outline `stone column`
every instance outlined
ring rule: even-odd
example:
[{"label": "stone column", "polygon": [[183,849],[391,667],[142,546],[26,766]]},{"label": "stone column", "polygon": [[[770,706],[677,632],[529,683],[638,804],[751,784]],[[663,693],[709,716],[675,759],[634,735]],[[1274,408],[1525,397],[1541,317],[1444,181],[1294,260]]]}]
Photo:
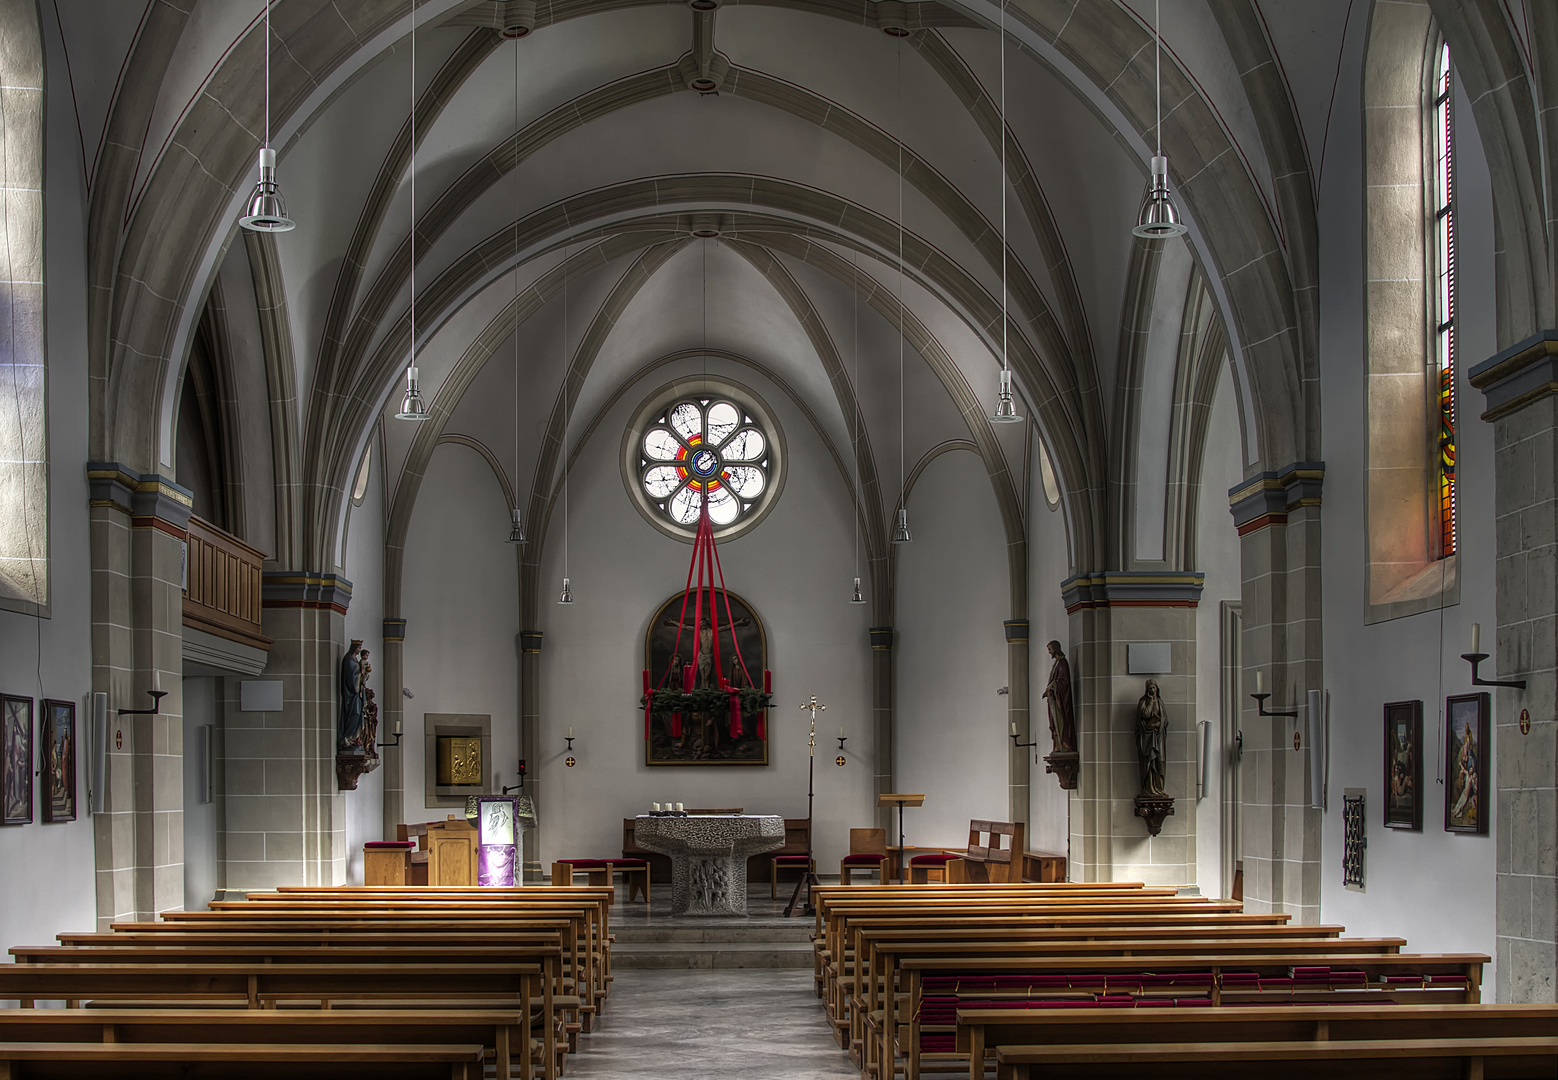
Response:
[{"label": "stone column", "polygon": [[[869,627],[869,638],[872,650],[874,763],[873,798],[894,791],[894,674],[893,655],[894,631],[891,626]],[[896,837],[896,819],[890,807],[877,807],[877,826],[888,830],[889,837]]]},{"label": "stone column", "polygon": [[540,717],[539,700],[539,681],[540,659],[543,636],[540,630],[522,630],[519,635],[521,655],[520,684],[520,757],[526,761],[525,791],[535,802],[538,823],[525,847],[528,857],[524,869],[532,881],[539,881],[542,874],[540,838],[544,824],[544,812],[539,790],[540,786],[539,773],[533,751],[537,748]]},{"label": "stone column", "polygon": [[[158,912],[183,907],[182,742],[182,586],[187,526],[192,504],[190,492],[157,475],[141,475],[115,463],[89,463],[94,690],[108,693],[109,719],[107,810],[94,818],[97,911],[100,929],[115,919],[152,920]],[[166,691],[155,715],[119,716],[117,709],[150,709],[153,689]]]},{"label": "stone column", "polygon": [[[1078,785],[1070,800],[1070,877],[1074,880],[1141,880],[1153,884],[1196,884],[1195,813],[1196,746],[1195,731],[1196,612],[1204,576],[1197,572],[1110,572],[1075,575],[1061,585],[1071,623],[1068,646],[1080,759]],[[1165,790],[1175,801],[1174,812],[1163,819],[1159,834],[1154,837],[1135,806],[1142,785],[1136,734],[1138,705],[1148,678],[1158,681],[1167,724]],[[1128,659],[1131,643],[1168,643],[1170,660],[1167,672],[1130,673]]]},{"label": "stone column", "polygon": [[1029,814],[1030,758],[1036,747],[1018,747],[1018,743],[1036,742],[1030,728],[1030,706],[1029,620],[1013,619],[1003,623],[1008,649],[1008,676],[1007,703],[1009,724],[1015,724],[1017,735],[1009,752],[1009,821],[1027,823]]},{"label": "stone column", "polygon": [[266,572],[263,587],[262,631],[273,640],[266,675],[283,681],[283,710],[279,713],[230,712],[224,721],[227,728],[227,885],[233,889],[266,889],[285,884],[326,885],[345,883],[345,801],[336,784],[335,755],[337,740],[339,665],[346,649],[345,614],[350,601],[351,583],[332,573]]},{"label": "stone column", "polygon": [[[1321,810],[1309,807],[1308,754],[1294,751],[1294,733],[1303,731],[1307,690],[1324,688],[1321,645],[1320,493],[1324,470],[1321,463],[1299,463],[1254,477],[1230,491],[1230,508],[1241,539],[1244,686],[1240,699],[1243,887],[1246,911],[1289,913],[1299,922],[1316,923],[1320,915]],[[1255,669],[1265,672],[1268,711],[1298,711],[1298,717],[1261,718],[1253,698]]]},{"label": "stone column", "polygon": [[406,822],[404,803],[404,754],[396,733],[403,735],[405,716],[403,650],[407,623],[405,619],[384,618],[382,640],[383,644],[381,682],[384,689],[384,699],[380,704],[381,711],[379,737],[383,776],[383,840],[394,840],[397,835],[397,827]]},{"label": "stone column", "polygon": [[[1483,678],[1526,681],[1525,690],[1494,689],[1493,784],[1495,790],[1497,977],[1496,1000],[1502,1003],[1558,1001],[1558,726],[1554,703],[1558,692],[1558,570],[1558,439],[1558,329],[1525,340],[1472,369],[1469,380],[1484,393],[1488,407],[1482,418],[1495,424],[1496,635],[1491,660],[1482,662]],[[1520,710],[1530,710],[1530,734],[1521,733]]]}]

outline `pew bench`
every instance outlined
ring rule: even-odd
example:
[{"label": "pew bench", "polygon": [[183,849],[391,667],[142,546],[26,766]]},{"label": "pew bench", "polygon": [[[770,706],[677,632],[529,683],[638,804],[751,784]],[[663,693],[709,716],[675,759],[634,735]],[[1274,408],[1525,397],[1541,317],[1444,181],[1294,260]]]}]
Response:
[{"label": "pew bench", "polygon": [[[532,1080],[535,1062],[544,1062],[542,1041],[530,1039],[530,1019],[516,1010],[366,1010],[343,1012],[333,1010],[163,1009],[9,1009],[0,1011],[0,1043],[70,1043],[295,1045],[481,1045],[485,1058],[493,1063],[497,1080],[508,1080],[518,1063],[522,1080]],[[556,1063],[545,1072],[549,1080],[556,1075]]]},{"label": "pew bench", "polygon": [[969,1058],[969,1080],[982,1080],[986,1054],[1003,1046],[1060,1044],[1132,1045],[1141,1043],[1267,1041],[1466,1038],[1542,1036],[1558,1033],[1558,1005],[1489,1005],[1333,1004],[1181,1010],[1150,1010],[958,1009],[957,1014],[956,1050]]},{"label": "pew bench", "polygon": [[997,1052],[997,1080],[1026,1080],[1030,1077],[1107,1078],[1114,1080],[1138,1076],[1158,1080],[1248,1077],[1257,1072],[1264,1078],[1311,1078],[1322,1073],[1330,1080],[1349,1080],[1354,1077],[1372,1080],[1384,1074],[1488,1078],[1550,1076],[1558,1072],[1558,1036],[1537,1037],[1399,1040],[1154,1043],[1109,1046],[1060,1044],[1002,1047]]},{"label": "pew bench", "polygon": [[324,1045],[153,1043],[78,1043],[0,1042],[0,1077],[75,1078],[88,1075],[106,1080],[123,1077],[210,1075],[237,1080],[268,1080],[283,1071],[290,1080],[483,1080],[483,1048],[479,1045]]}]

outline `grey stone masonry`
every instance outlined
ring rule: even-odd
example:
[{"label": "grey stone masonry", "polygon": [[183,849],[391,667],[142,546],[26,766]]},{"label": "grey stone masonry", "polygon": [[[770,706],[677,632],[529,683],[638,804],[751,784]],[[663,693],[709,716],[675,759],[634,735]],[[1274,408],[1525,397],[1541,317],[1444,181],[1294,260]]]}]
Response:
[{"label": "grey stone masonry", "polygon": [[[1550,375],[1557,334],[1548,332],[1520,344],[1471,370],[1471,380],[1486,396],[1495,437],[1496,640],[1482,677],[1526,681],[1526,690],[1500,689],[1493,692],[1493,782],[1495,791],[1497,1002],[1552,1002],[1558,999],[1558,756],[1558,726],[1554,704],[1558,686],[1558,556],[1558,439],[1558,385]],[[1530,734],[1520,733],[1520,710],[1530,709]]]}]

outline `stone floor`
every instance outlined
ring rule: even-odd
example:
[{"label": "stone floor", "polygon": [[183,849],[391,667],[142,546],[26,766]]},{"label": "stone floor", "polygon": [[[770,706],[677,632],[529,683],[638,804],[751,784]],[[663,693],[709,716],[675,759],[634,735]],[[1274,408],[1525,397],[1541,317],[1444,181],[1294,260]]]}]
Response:
[{"label": "stone floor", "polygon": [[845,1053],[830,1036],[821,1001],[813,993],[811,972],[795,970],[628,970],[616,971],[607,1008],[594,1032],[581,1039],[579,1055],[569,1061],[568,1080],[731,1080],[811,1080],[817,1078],[860,1076]]}]

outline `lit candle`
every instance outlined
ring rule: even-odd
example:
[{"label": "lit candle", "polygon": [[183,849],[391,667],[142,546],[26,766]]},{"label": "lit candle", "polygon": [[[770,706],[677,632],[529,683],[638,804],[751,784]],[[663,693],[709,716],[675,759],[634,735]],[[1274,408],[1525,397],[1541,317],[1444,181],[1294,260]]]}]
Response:
[{"label": "lit candle", "polygon": [[1475,654],[1480,653],[1480,623],[1473,623],[1471,634],[1471,646],[1470,653]]},{"label": "lit candle", "polygon": [[1259,694],[1264,692],[1263,685],[1263,671],[1258,669],[1256,672],[1256,693]]}]

